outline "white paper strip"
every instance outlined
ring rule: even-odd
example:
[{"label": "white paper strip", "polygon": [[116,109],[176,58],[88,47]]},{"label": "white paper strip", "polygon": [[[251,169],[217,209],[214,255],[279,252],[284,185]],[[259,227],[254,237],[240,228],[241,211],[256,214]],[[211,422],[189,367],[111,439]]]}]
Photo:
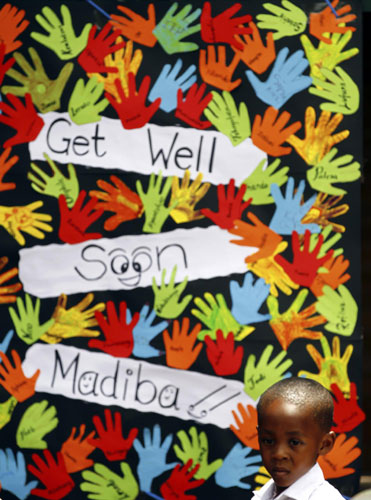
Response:
[{"label": "white paper strip", "polygon": [[128,358],[116,358],[104,353],[92,352],[65,345],[46,345],[37,343],[28,349],[22,366],[26,376],[31,377],[38,368],[41,372],[36,384],[36,391],[46,393],[62,395],[68,398],[86,401],[107,406],[116,406],[135,409],[141,412],[153,412],[182,419],[212,424],[221,428],[228,428],[233,421],[231,411],[237,407],[238,402],[255,406],[255,402],[245,393],[243,383],[238,381],[189,371],[179,370]]},{"label": "white paper strip", "polygon": [[164,176],[172,176],[183,177],[185,170],[189,170],[193,180],[202,171],[203,180],[215,184],[227,184],[232,177],[238,186],[247,178],[261,160],[267,158],[266,153],[254,146],[251,139],[247,139],[239,145],[234,147],[225,135],[216,131],[205,131],[177,126],[160,126],[148,123],[143,129],[127,130],[123,128],[120,120],[103,117],[99,123],[77,125],[70,120],[68,113],[51,112],[42,115],[45,124],[37,139],[29,143],[31,160],[44,160],[43,153],[47,153],[54,160],[61,163],[70,163],[110,169],[115,169],[147,175],[162,171]]},{"label": "white paper strip", "polygon": [[256,251],[256,247],[244,247],[229,242],[237,237],[216,226],[205,228],[179,229],[165,233],[132,235],[109,239],[90,240],[86,242],[73,245],[65,244],[54,244],[43,246],[36,246],[20,250],[19,275],[25,292],[41,298],[57,296],[62,293],[69,294],[102,290],[129,290],[139,287],[152,286],[152,276],[160,286],[163,268],[167,270],[165,282],[169,282],[172,269],[177,266],[175,282],[181,282],[188,276],[188,280],[209,279],[215,277],[248,272],[244,258]]}]

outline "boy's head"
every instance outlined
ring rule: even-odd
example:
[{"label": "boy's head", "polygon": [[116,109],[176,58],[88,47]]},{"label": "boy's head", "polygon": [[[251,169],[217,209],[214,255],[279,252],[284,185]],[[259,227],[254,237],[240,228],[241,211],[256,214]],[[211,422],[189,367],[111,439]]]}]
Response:
[{"label": "boy's head", "polygon": [[293,377],[284,379],[267,389],[262,395],[257,405],[258,417],[258,433],[261,455],[265,466],[275,482],[277,489],[281,491],[288,487],[309,470],[315,463],[319,455],[324,455],[332,449],[334,443],[335,435],[331,430],[333,415],[333,400],[328,390],[318,383],[310,379]]}]

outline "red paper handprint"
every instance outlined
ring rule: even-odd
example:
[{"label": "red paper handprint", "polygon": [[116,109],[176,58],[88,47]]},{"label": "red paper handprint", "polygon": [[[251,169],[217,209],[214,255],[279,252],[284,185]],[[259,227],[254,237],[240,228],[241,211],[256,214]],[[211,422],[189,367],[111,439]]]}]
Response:
[{"label": "red paper handprint", "polygon": [[122,301],[119,306],[119,314],[117,314],[114,303],[109,301],[106,308],[107,314],[107,320],[100,311],[95,311],[95,317],[99,325],[105,336],[106,340],[92,339],[88,342],[89,347],[101,350],[113,356],[122,358],[130,356],[134,347],[133,330],[139,320],[140,315],[137,311],[131,320],[128,324],[126,318],[127,309],[126,302]]},{"label": "red paper handprint", "polygon": [[23,371],[20,357],[16,350],[12,350],[11,353],[13,358],[14,368],[8,358],[4,353],[0,351],[0,357],[2,361],[0,365],[0,384],[19,402],[23,402],[34,395],[36,382],[40,372],[39,368],[30,379],[26,377]]},{"label": "red paper handprint", "polygon": [[249,23],[252,19],[251,15],[244,15],[239,17],[231,18],[243,5],[239,3],[236,3],[219,14],[214,17],[211,14],[211,3],[207,1],[204,4],[201,16],[201,39],[207,43],[227,43],[239,50],[242,50],[242,45],[236,40],[235,35],[244,34],[248,34],[252,32],[251,28],[243,26],[244,23]]},{"label": "red paper handprint", "polygon": [[190,88],[185,98],[183,100],[183,92],[181,88],[178,89],[177,96],[177,108],[175,112],[175,116],[191,126],[198,129],[205,129],[211,126],[211,122],[207,120],[200,120],[204,110],[208,105],[213,97],[211,92],[209,92],[204,96],[206,86],[203,82],[199,88],[196,82]]},{"label": "red paper handprint", "polygon": [[192,470],[193,459],[189,459],[183,466],[179,464],[173,469],[170,476],[160,487],[161,494],[164,500],[196,500],[196,495],[187,495],[186,491],[193,489],[203,484],[206,481],[203,479],[191,480],[197,472],[201,464],[197,464]]},{"label": "red paper handprint", "polygon": [[28,93],[25,94],[25,106],[20,99],[12,94],[5,95],[13,107],[3,102],[0,103],[0,110],[4,112],[0,116],[0,122],[13,128],[17,131],[15,135],[4,142],[4,148],[13,147],[14,145],[31,142],[37,138],[44,125],[43,118],[39,117],[32,102],[31,95]]},{"label": "red paper handprint", "polygon": [[244,353],[243,346],[238,346],[235,350],[235,344],[233,332],[229,332],[225,338],[221,330],[216,330],[216,342],[211,337],[207,335],[204,340],[207,346],[207,351],[206,351],[208,359],[217,375],[222,376],[236,374],[240,369]]},{"label": "red paper handprint", "polygon": [[306,230],[304,237],[304,246],[301,251],[299,236],[296,230],[292,232],[293,263],[288,262],[283,256],[277,255],[274,257],[276,262],[283,268],[291,279],[296,283],[307,288],[311,286],[316,276],[318,270],[327,260],[331,259],[334,250],[331,250],[325,254],[325,256],[321,258],[317,258],[323,242],[323,235],[320,234],[316,245],[312,252],[310,252],[310,238],[311,234],[309,230]]},{"label": "red paper handprint", "polygon": [[4,43],[5,42],[0,41],[0,85],[2,84],[4,76],[8,70],[12,67],[15,62],[15,61],[14,57],[10,57],[5,63],[5,53],[6,47]]},{"label": "red paper handprint", "polygon": [[89,444],[88,440],[94,437],[95,431],[90,432],[87,437],[83,439],[86,427],[83,423],[80,427],[79,433],[75,438],[76,431],[76,427],[73,427],[69,438],[62,444],[61,451],[65,464],[67,473],[72,473],[87,469],[94,465],[94,461],[87,458],[94,450],[96,447]]},{"label": "red paper handprint", "polygon": [[86,194],[86,192],[82,189],[74,205],[70,211],[68,208],[65,195],[62,195],[58,198],[60,214],[60,223],[58,235],[61,241],[72,244],[82,242],[91,239],[98,239],[103,236],[99,233],[86,233],[87,228],[94,222],[101,217],[103,213],[103,209],[94,210],[99,200],[91,197],[84,207],[82,207]]},{"label": "red paper handprint", "polygon": [[32,459],[36,465],[28,464],[27,467],[30,472],[39,479],[39,480],[45,487],[44,489],[38,488],[31,489],[31,494],[50,500],[59,500],[65,497],[72,491],[75,485],[71,477],[68,473],[61,452],[57,452],[57,459],[56,461],[49,450],[45,450],[43,451],[45,462],[38,454],[32,454]]},{"label": "red paper handprint", "polygon": [[108,55],[124,47],[126,42],[117,43],[119,44],[112,45],[120,35],[120,30],[114,30],[109,34],[111,27],[110,23],[107,23],[101,30],[95,38],[95,35],[98,27],[94,24],[90,30],[86,48],[81,53],[78,58],[78,62],[87,73],[117,73],[119,68],[105,65],[104,58]]},{"label": "red paper handprint", "polygon": [[234,221],[242,218],[242,215],[246,208],[250,205],[252,198],[243,203],[243,199],[246,189],[246,185],[242,184],[238,189],[235,195],[235,183],[234,178],[230,179],[227,189],[223,184],[219,184],[217,188],[218,202],[219,207],[217,213],[207,208],[201,209],[201,213],[212,220],[218,226],[223,229],[230,229],[234,226]]},{"label": "red paper handprint", "polygon": [[129,129],[141,128],[149,121],[158,109],[161,102],[161,98],[158,98],[146,108],[145,104],[149,89],[151,79],[148,75],[144,77],[138,91],[136,89],[135,77],[133,73],[129,73],[128,78],[128,96],[126,97],[119,79],[115,79],[115,84],[119,97],[120,101],[116,101],[113,96],[106,92],[105,96],[117,113],[124,128]]},{"label": "red paper handprint", "polygon": [[279,117],[278,115],[279,111],[270,105],[265,112],[263,120],[260,115],[256,115],[254,121],[251,135],[251,139],[255,146],[266,152],[268,155],[276,157],[290,154],[292,147],[283,147],[282,144],[292,135],[301,128],[301,123],[297,121],[285,128],[285,127],[291,116],[287,111],[283,111]]},{"label": "red paper handprint", "polygon": [[334,424],[332,430],[338,433],[350,432],[365,420],[366,416],[362,409],[359,406],[357,400],[357,389],[356,385],[353,381],[350,385],[350,398],[348,399],[344,397],[343,393],[340,389],[337,384],[331,384],[331,388],[334,398],[334,414],[333,418]]},{"label": "red paper handprint", "polygon": [[87,440],[90,444],[102,450],[107,460],[112,461],[124,460],[133,443],[138,433],[138,428],[132,428],[129,432],[128,437],[125,439],[122,434],[122,421],[120,412],[116,411],[114,414],[114,420],[113,422],[111,410],[105,409],[104,413],[106,428],[98,415],[93,416],[93,422],[99,437]]}]

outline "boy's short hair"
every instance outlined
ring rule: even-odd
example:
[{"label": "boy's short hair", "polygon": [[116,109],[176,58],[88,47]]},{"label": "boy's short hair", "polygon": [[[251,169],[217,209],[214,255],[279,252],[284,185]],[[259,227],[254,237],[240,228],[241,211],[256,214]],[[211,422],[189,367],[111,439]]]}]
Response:
[{"label": "boy's short hair", "polygon": [[313,416],[320,428],[325,432],[329,432],[333,424],[333,419],[334,405],[332,397],[329,391],[323,386],[314,380],[300,377],[292,377],[283,379],[269,387],[261,396],[257,405],[258,418],[272,402],[278,399],[282,399],[291,404],[301,407],[305,407],[309,409],[313,412]]}]

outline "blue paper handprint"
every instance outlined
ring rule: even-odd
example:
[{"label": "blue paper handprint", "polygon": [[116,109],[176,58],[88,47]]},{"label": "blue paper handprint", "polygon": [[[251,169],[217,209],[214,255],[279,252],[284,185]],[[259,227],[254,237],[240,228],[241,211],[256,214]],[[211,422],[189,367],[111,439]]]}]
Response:
[{"label": "blue paper handprint", "polygon": [[32,481],[26,485],[27,476],[25,460],[22,452],[18,451],[16,457],[15,457],[14,453],[9,447],[4,450],[0,450],[0,481],[2,489],[10,492],[21,500],[25,499],[29,496],[30,492],[39,483],[36,481]]},{"label": "blue paper handprint", "polygon": [[199,8],[192,13],[191,14],[192,6],[191,4],[184,6],[179,13],[175,15],[175,13],[178,7],[178,3],[176,1],[169,9],[156,27],[153,32],[162,47],[168,54],[172,54],[182,52],[188,52],[196,50],[199,48],[198,44],[191,42],[181,42],[181,40],[201,30],[200,23],[191,27],[189,26],[201,15],[201,9]]},{"label": "blue paper handprint", "polygon": [[283,196],[278,184],[271,184],[271,194],[274,199],[276,205],[276,209],[269,225],[269,227],[277,233],[283,235],[291,235],[294,230],[301,234],[307,229],[313,233],[320,233],[320,226],[314,223],[304,224],[301,221],[315,202],[317,194],[315,194],[309,199],[302,204],[302,197],[305,187],[305,181],[301,180],[295,194],[294,191],[294,178],[289,177],[286,187],[285,197]]},{"label": "blue paper handprint", "polygon": [[[0,344],[0,351],[4,353],[6,353],[10,343],[14,334],[14,330],[9,330],[3,339]],[[0,362],[1,364],[1,359]]]},{"label": "blue paper handprint", "polygon": [[161,430],[159,425],[155,424],[153,428],[153,436],[151,436],[151,430],[148,428],[144,428],[143,435],[143,444],[137,439],[135,440],[133,445],[139,456],[139,461],[137,471],[141,491],[150,492],[152,485],[152,480],[176,466],[178,462],[172,463],[166,463],[166,457],[173,440],[173,435],[169,434],[161,445]]},{"label": "blue paper handprint", "polygon": [[246,75],[255,91],[257,97],[267,104],[278,109],[284,104],[295,94],[309,87],[312,82],[312,78],[303,74],[303,72],[310,64],[304,56],[304,50],[299,50],[288,57],[290,50],[286,47],[280,50],[270,74],[267,80],[263,82],[250,70],[246,70]]},{"label": "blue paper handprint", "polygon": [[233,279],[230,283],[230,291],[232,303],[231,313],[238,323],[245,325],[265,321],[271,318],[270,314],[262,314],[258,312],[263,303],[270,293],[270,285],[266,283],[263,278],[258,279],[254,285],[252,272],[246,272],[243,283],[240,287],[238,282]]},{"label": "blue paper handprint", "polygon": [[148,97],[149,101],[153,102],[160,97],[161,99],[160,109],[166,112],[170,112],[177,108],[177,95],[178,89],[182,90],[183,94],[196,82],[197,78],[195,74],[196,70],[196,65],[190,65],[182,75],[178,76],[183,64],[182,60],[179,58],[176,62],[173,67],[169,64],[164,65],[159,76],[156,81],[151,90]]},{"label": "blue paper handprint", "polygon": [[[134,346],[132,354],[137,357],[142,358],[146,358],[159,356],[164,353],[155,348],[150,345],[151,341],[168,326],[168,321],[162,321],[155,325],[151,325],[156,317],[156,313],[154,309],[149,313],[149,305],[144,305],[141,310],[139,320],[133,330]],[[127,322],[130,322],[132,317],[130,310],[127,308]]]},{"label": "blue paper handprint", "polygon": [[[222,466],[215,472],[215,483],[224,488],[237,487],[244,489],[249,489],[251,488],[250,484],[243,482],[242,479],[253,474],[257,473],[261,465],[261,459],[260,455],[248,457],[253,448],[245,447],[240,443],[236,443],[224,459]],[[257,465],[251,465],[253,464],[259,464]]]}]

